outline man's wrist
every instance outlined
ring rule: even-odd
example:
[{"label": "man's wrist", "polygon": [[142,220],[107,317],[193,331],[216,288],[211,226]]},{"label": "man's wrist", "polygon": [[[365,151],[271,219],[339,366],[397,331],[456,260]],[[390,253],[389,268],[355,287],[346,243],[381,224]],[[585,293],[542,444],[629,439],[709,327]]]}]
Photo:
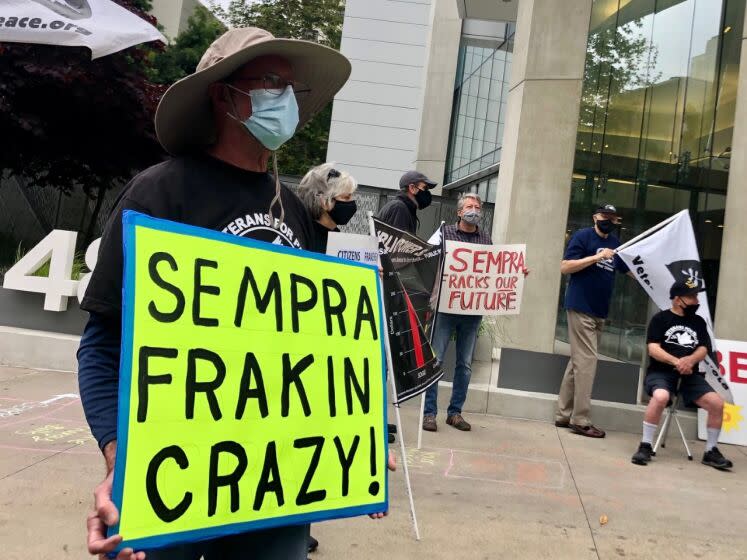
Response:
[{"label": "man's wrist", "polygon": [[115,439],[107,443],[102,450],[105,459],[107,471],[107,474],[113,470],[115,462],[116,456],[116,448],[117,440]]}]

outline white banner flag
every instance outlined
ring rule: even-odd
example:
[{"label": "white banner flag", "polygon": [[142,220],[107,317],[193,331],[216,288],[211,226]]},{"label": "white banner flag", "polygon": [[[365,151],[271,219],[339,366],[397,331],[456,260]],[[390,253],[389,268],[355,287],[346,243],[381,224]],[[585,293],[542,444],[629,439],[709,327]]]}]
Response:
[{"label": "white banner flag", "polygon": [[0,5],[0,42],[34,43],[67,46],[85,46],[91,50],[93,59],[111,54],[138,44],[155,40],[166,42],[165,38],[156,28],[141,18],[110,0],[1,0]]},{"label": "white banner flag", "polygon": [[[617,253],[658,307],[663,310],[672,308],[669,296],[670,288],[678,280],[690,280],[696,282],[703,291],[698,294],[700,306],[698,313],[706,322],[711,342],[715,349],[715,339],[698,250],[688,210],[683,210],[650,230],[619,247]],[[710,385],[728,402],[733,403],[733,397],[727,383],[719,374],[719,369],[709,356],[702,363],[701,369]]]}]

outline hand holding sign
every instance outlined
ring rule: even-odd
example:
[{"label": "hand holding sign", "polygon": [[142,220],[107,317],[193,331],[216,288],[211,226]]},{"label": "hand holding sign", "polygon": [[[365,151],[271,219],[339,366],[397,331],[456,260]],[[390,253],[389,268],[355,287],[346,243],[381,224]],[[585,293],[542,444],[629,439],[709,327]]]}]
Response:
[{"label": "hand holding sign", "polygon": [[[115,505],[111,500],[112,492],[113,472],[110,472],[102,483],[97,486],[94,492],[94,507],[87,517],[88,545],[89,554],[98,554],[100,559],[105,560],[108,554],[116,550],[123,540],[121,535],[106,536],[107,527],[115,525],[119,519],[119,513]],[[145,552],[134,552],[132,548],[123,548],[117,555],[115,560],[145,560]]]}]

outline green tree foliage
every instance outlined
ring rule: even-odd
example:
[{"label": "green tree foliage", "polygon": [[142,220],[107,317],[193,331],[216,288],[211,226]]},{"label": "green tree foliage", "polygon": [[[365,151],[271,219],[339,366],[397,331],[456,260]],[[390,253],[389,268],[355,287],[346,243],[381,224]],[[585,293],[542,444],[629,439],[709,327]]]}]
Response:
[{"label": "green tree foliage", "polygon": [[149,76],[153,82],[161,84],[171,84],[185,76],[194,72],[203,54],[212,42],[225,31],[226,27],[205,8],[198,5],[189,19],[187,28],[179,34],[175,41],[160,52],[156,53],[152,59],[152,66],[149,70]]},{"label": "green tree foliage", "polygon": [[[221,20],[234,27],[254,26],[268,30],[277,37],[291,38],[315,41],[338,50],[340,46],[344,13],[344,2],[340,0],[231,0],[225,9],[212,2],[212,9]],[[310,168],[325,161],[332,109],[330,104],[321,111],[286,144],[278,152],[278,162],[280,170],[283,174],[302,175]]]},{"label": "green tree foliage", "polygon": [[657,82],[660,77],[655,71],[658,54],[658,50],[643,33],[643,23],[639,18],[619,27],[613,26],[595,30],[588,38],[581,108],[581,125],[591,128],[603,126],[609,99],[614,99],[621,93],[650,85]]},{"label": "green tree foliage", "polygon": [[[88,48],[0,42],[0,136],[5,140],[0,155],[0,169],[7,175],[21,176],[31,185],[60,189],[64,193],[70,193],[77,184],[96,202],[83,239],[84,244],[92,237],[105,192],[127,180],[137,171],[159,161],[163,155],[154,133],[153,114],[164,88],[150,82],[146,74],[149,58],[158,45],[138,46],[93,60]],[[150,7],[149,0],[114,0],[120,5],[155,25],[155,19],[144,11]]]}]

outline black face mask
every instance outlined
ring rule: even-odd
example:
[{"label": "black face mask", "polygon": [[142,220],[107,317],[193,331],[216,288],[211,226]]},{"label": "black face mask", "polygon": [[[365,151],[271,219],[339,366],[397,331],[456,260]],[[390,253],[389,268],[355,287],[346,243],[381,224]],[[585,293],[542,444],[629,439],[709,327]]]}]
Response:
[{"label": "black face mask", "polygon": [[415,195],[415,199],[419,209],[423,209],[431,205],[432,200],[432,196],[429,190],[425,190],[419,190]]},{"label": "black face mask", "polygon": [[608,234],[615,230],[616,226],[611,220],[597,220],[596,225],[601,232],[605,234]]},{"label": "black face mask", "polygon": [[693,304],[689,305],[685,305],[683,309],[685,316],[690,317],[695,316],[700,306],[700,304]]},{"label": "black face mask", "polygon": [[355,200],[347,201],[343,201],[335,200],[335,205],[328,213],[331,219],[338,225],[346,225],[352,218],[357,210],[357,205]]}]

